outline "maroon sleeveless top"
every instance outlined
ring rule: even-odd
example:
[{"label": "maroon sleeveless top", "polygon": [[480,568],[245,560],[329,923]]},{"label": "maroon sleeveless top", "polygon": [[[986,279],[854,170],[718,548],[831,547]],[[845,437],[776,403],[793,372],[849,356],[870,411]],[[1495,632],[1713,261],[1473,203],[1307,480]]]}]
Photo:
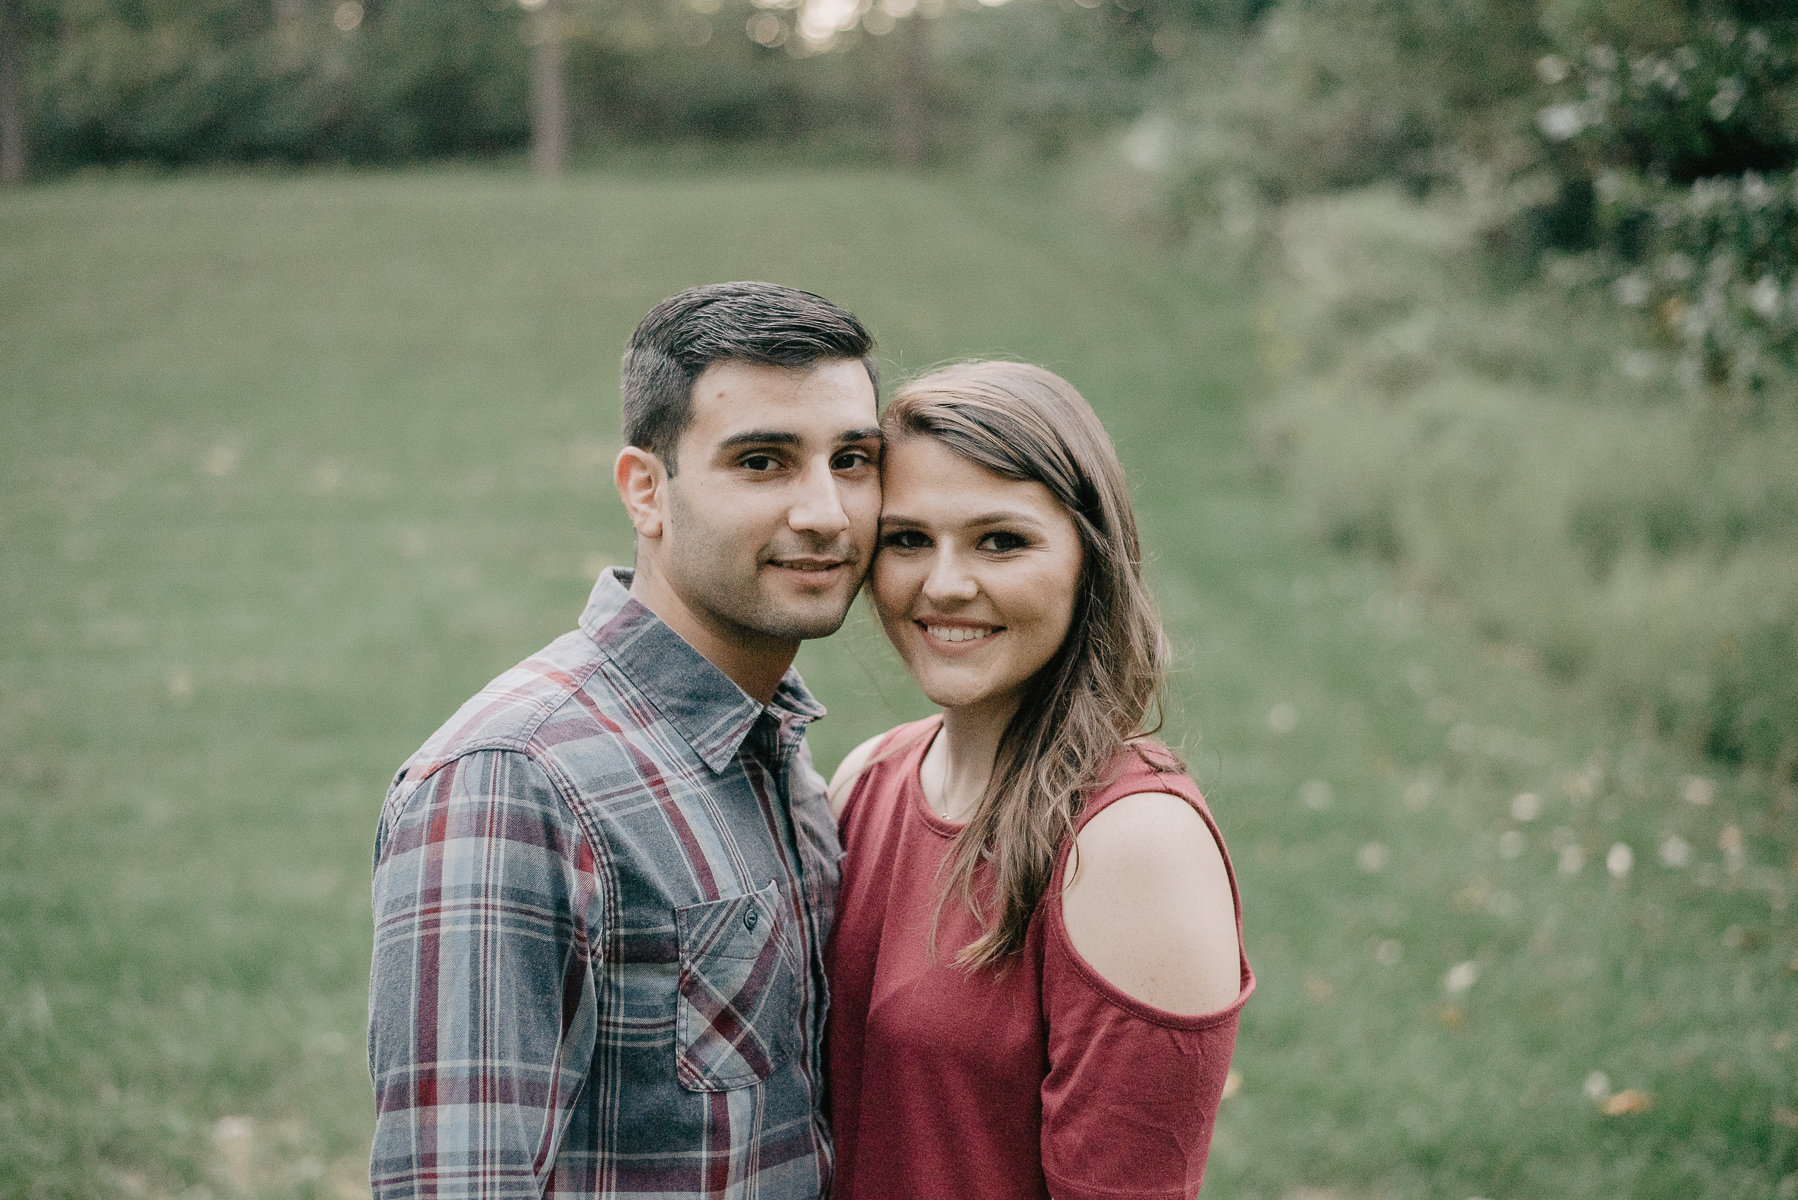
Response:
[{"label": "maroon sleeveless top", "polygon": [[[1190,1199],[1200,1182],[1242,1005],[1253,989],[1253,975],[1242,957],[1238,998],[1223,1010],[1196,1016],[1173,1014],[1133,998],[1103,979],[1073,948],[1063,923],[1059,892],[1072,839],[1060,849],[1051,887],[1033,914],[1023,952],[1003,971],[970,972],[954,964],[955,954],[982,932],[971,912],[954,898],[943,908],[934,961],[926,944],[942,883],[939,874],[959,828],[929,810],[918,769],[941,721],[935,717],[892,730],[855,784],[838,823],[846,854],[835,928],[825,954],[831,992],[827,1047],[829,1091],[836,1156],[833,1200],[1047,1200]],[[1224,847],[1195,784],[1147,745],[1165,770],[1150,766],[1133,750],[1121,751],[1112,779],[1086,801],[1079,825],[1125,794],[1169,792],[1192,804]]]}]

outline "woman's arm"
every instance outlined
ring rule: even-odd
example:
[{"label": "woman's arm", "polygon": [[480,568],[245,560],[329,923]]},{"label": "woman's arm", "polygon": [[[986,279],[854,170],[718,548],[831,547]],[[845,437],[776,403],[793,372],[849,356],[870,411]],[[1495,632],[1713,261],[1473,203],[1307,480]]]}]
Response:
[{"label": "woman's arm", "polygon": [[1209,827],[1193,806],[1175,794],[1148,792],[1121,797],[1091,819],[1081,831],[1069,860],[1062,898],[1062,917],[1072,946],[1094,971],[1127,995],[1173,1014],[1198,1015],[1224,1008],[1237,999],[1241,987],[1240,960],[1233,895],[1221,852]]}]

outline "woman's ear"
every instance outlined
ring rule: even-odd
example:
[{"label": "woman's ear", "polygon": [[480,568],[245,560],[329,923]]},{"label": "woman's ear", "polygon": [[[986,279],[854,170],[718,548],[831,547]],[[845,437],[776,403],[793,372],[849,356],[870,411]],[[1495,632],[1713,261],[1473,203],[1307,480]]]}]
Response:
[{"label": "woman's ear", "polygon": [[660,539],[666,519],[668,477],[664,465],[658,456],[638,447],[626,446],[619,454],[614,467],[615,484],[637,535],[647,539]]}]

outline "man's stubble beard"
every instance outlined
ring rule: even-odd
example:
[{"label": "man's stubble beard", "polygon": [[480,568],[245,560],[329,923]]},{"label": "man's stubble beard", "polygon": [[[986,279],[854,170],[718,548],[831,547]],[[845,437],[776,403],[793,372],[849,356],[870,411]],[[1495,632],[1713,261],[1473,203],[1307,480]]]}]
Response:
[{"label": "man's stubble beard", "polygon": [[[734,628],[756,640],[801,641],[830,636],[842,626],[871,564],[860,559],[850,567],[859,573],[832,613],[794,612],[774,602],[761,588],[764,546],[757,546],[755,559],[746,575],[732,569],[742,551],[729,534],[723,533],[704,520],[701,509],[685,501],[681,486],[670,487],[670,520],[676,530],[667,564],[669,582],[698,615]],[[831,554],[841,551],[841,542],[811,545],[802,542],[791,549],[797,552]]]}]

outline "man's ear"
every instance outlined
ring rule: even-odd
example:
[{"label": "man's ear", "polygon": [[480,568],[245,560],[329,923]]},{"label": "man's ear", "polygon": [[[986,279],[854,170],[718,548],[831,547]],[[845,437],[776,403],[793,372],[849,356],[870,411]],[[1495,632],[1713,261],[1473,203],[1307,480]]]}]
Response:
[{"label": "man's ear", "polygon": [[619,454],[614,466],[615,484],[638,537],[654,539],[662,535],[666,517],[668,480],[665,467],[657,455],[634,446],[626,446]]}]

